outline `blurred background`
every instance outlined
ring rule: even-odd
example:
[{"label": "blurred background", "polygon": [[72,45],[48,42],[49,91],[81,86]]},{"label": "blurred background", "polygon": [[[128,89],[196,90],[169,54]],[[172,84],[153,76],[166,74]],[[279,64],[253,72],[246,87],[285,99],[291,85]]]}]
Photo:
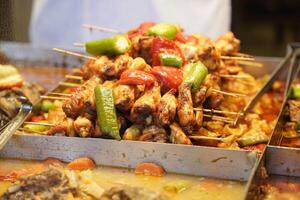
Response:
[{"label": "blurred background", "polygon": [[[283,56],[285,53],[287,43],[294,41],[300,41],[300,0],[232,0],[232,8],[231,29],[242,42],[242,52],[262,56]],[[29,33],[28,35],[32,6],[32,0],[0,0],[0,40],[8,41],[29,42]]]}]

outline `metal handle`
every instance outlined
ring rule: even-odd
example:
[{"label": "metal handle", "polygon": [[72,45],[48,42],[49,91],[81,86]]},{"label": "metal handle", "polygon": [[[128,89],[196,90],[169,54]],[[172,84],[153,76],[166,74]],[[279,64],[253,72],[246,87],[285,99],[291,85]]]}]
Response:
[{"label": "metal handle", "polygon": [[24,102],[23,103],[17,115],[13,120],[11,123],[9,123],[1,134],[0,137],[0,150],[4,147],[11,137],[16,131],[19,127],[24,121],[27,115],[31,112],[32,106],[25,97],[20,97],[20,100]]}]

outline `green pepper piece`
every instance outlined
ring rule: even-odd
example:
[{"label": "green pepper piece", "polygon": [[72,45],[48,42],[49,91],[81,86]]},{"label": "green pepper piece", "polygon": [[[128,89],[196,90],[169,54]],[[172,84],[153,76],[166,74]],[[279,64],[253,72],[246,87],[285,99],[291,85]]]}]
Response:
[{"label": "green pepper piece", "polygon": [[161,53],[159,56],[161,65],[166,66],[181,67],[182,65],[182,61],[181,57],[177,56],[173,54]]},{"label": "green pepper piece", "polygon": [[300,99],[300,87],[292,87],[292,98],[295,99]]},{"label": "green pepper piece", "polygon": [[[40,133],[45,131],[49,128],[48,127],[43,125],[37,124],[25,124],[23,128],[29,131],[36,132]],[[46,121],[40,121],[42,124],[43,122],[47,123]]]},{"label": "green pepper piece", "polygon": [[42,101],[41,110],[46,113],[49,111],[49,110],[54,108],[55,106],[53,102],[49,100],[44,100]]},{"label": "green pepper piece", "polygon": [[295,125],[295,130],[298,132],[296,133],[300,133],[300,122],[297,122]]},{"label": "green pepper piece", "polygon": [[121,140],[120,134],[119,131],[119,126],[115,109],[114,102],[113,90],[110,88],[105,87],[101,86],[96,86],[94,90],[95,91],[96,107],[98,119],[98,121],[100,125],[101,131],[102,131],[104,135],[108,136],[114,139]]},{"label": "green pepper piece", "polygon": [[208,74],[208,70],[204,64],[200,62],[196,62],[198,63],[191,63],[184,67],[183,78],[184,82],[190,84],[193,92],[197,91],[200,87],[205,78]]},{"label": "green pepper piece", "polygon": [[269,141],[269,137],[263,132],[257,131],[258,130],[254,130],[246,133],[240,138],[237,141],[240,147],[241,145],[241,147],[253,145],[261,143],[265,143]]},{"label": "green pepper piece", "polygon": [[119,36],[114,36],[98,40],[90,41],[85,43],[85,47],[87,52],[94,55],[99,55],[103,54],[108,55],[117,55],[126,53],[131,47],[131,43],[127,36],[123,35],[117,35]]},{"label": "green pepper piece", "polygon": [[177,29],[176,25],[171,24],[167,24],[162,23],[158,24],[157,24],[149,28],[147,32],[146,31],[146,35],[151,36],[161,36],[170,39],[174,39],[176,35],[177,31]]}]

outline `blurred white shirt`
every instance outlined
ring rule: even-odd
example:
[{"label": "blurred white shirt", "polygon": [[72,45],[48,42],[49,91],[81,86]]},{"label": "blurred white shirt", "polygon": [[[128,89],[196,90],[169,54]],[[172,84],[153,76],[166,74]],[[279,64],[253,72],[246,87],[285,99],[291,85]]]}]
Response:
[{"label": "blurred white shirt", "polygon": [[30,35],[31,41],[35,46],[60,47],[72,47],[74,42],[82,42],[94,39],[98,39],[110,35],[109,33],[92,32],[80,26],[84,23],[88,23],[110,28],[118,29],[125,32],[129,29],[137,26],[142,22],[149,21],[171,23],[177,23],[181,25],[187,33],[199,33],[214,38],[230,30],[231,12],[231,7],[230,0],[35,0],[33,6],[33,11],[31,19]]}]

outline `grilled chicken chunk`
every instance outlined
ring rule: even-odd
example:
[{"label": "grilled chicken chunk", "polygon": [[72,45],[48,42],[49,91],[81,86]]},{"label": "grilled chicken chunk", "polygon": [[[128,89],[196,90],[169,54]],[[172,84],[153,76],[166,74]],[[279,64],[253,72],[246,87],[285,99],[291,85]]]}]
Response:
[{"label": "grilled chicken chunk", "polygon": [[160,86],[153,86],[153,87],[149,89],[138,99],[136,101],[133,106],[131,110],[131,120],[136,123],[139,124],[144,124],[148,125],[152,123],[153,122],[153,118],[158,106],[161,97],[160,92]]},{"label": "grilled chicken chunk", "polygon": [[96,86],[101,83],[101,81],[98,77],[94,76],[92,78],[87,81],[74,92],[70,98],[70,99],[66,100],[63,105],[63,109],[66,114],[66,116],[71,118],[76,119],[76,117],[82,114],[83,112],[88,110],[95,111],[95,107],[94,90],[95,86]]},{"label": "grilled chicken chunk", "polygon": [[170,137],[170,141],[175,144],[183,144],[190,145],[192,144],[190,140],[183,131],[179,125],[175,122],[174,123],[170,125],[171,132]]},{"label": "grilled chicken chunk", "polygon": [[[203,110],[198,110],[195,112],[196,124],[196,129],[198,130],[202,127],[203,123]],[[200,105],[198,108],[202,108]]]},{"label": "grilled chicken chunk", "polygon": [[113,89],[115,100],[115,104],[117,108],[121,111],[125,112],[129,110],[130,110],[134,103],[135,97],[135,91],[133,87],[132,86],[124,85],[118,85]]},{"label": "grilled chicken chunk", "polygon": [[[224,97],[221,93],[209,90],[207,93],[207,99],[206,104],[207,104],[209,108],[215,109],[219,107],[224,99]],[[211,89],[214,89],[221,90],[220,85],[219,87],[220,81],[220,77],[214,74],[209,74],[205,80],[204,85],[205,86]]]},{"label": "grilled chicken chunk", "polygon": [[211,42],[206,42],[199,47],[198,52],[198,57],[203,63],[210,71],[215,70],[220,66],[220,57],[219,53],[216,49],[213,43]]},{"label": "grilled chicken chunk", "polygon": [[176,115],[177,101],[177,100],[172,91],[168,92],[169,93],[164,94],[160,101],[157,112],[157,124],[160,126],[165,126],[169,125],[173,122]]},{"label": "grilled chicken chunk", "polygon": [[88,119],[84,117],[80,116],[74,121],[74,129],[77,134],[81,137],[91,137],[91,133],[94,132],[94,128],[92,122]]},{"label": "grilled chicken chunk", "polygon": [[222,55],[229,55],[238,52],[240,49],[240,40],[237,39],[232,32],[229,32],[219,37],[215,43],[215,45],[217,49],[221,54]]},{"label": "grilled chicken chunk", "polygon": [[97,60],[93,60],[91,59],[86,62],[81,69],[84,80],[88,80],[89,79],[93,76],[103,77],[103,70],[106,68],[110,68],[106,66],[112,66],[113,64],[113,62],[109,60],[110,59],[106,56],[100,56]]},{"label": "grilled chicken chunk", "polygon": [[191,95],[191,91],[189,86],[190,85],[182,83],[179,88],[178,103],[178,110],[177,112],[180,124],[187,133],[192,133],[193,129],[193,125],[194,126],[196,121],[195,119],[195,115],[193,109],[193,104]]},{"label": "grilled chicken chunk", "polygon": [[145,141],[158,142],[163,143],[167,142],[168,138],[167,134],[164,128],[159,127],[154,125],[150,125],[152,126],[145,127],[142,133],[142,134],[139,138],[140,141]]}]

